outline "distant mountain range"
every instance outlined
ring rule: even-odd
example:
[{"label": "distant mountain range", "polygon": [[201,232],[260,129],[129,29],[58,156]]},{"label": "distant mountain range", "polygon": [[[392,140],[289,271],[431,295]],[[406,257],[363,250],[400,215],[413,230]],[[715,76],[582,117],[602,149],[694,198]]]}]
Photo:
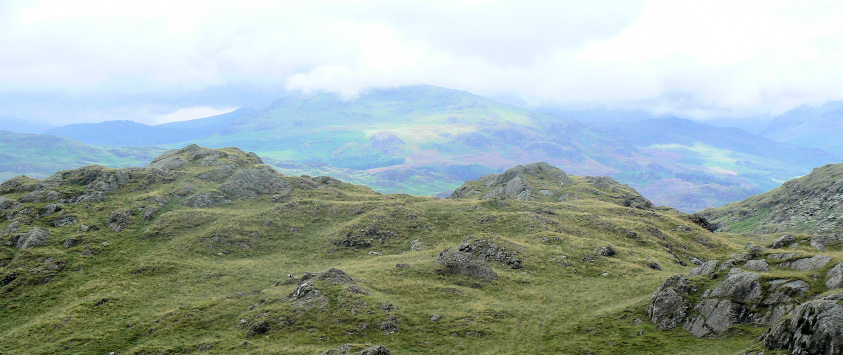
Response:
[{"label": "distant mountain range", "polygon": [[533,111],[501,103],[462,91],[429,86],[371,89],[350,100],[327,93],[297,94],[286,96],[259,110],[239,110],[215,117],[151,126],[125,121],[73,125],[47,130],[49,134],[71,138],[96,146],[152,146],[178,148],[193,143],[211,147],[237,146],[256,153],[285,174],[328,175],[367,185],[384,192],[397,192],[430,195],[452,190],[463,181],[519,164],[544,161],[576,175],[608,175],[635,188],[656,203],[690,211],[721,205],[772,189],[784,181],[803,175],[815,166],[839,162],[842,158],[818,149],[808,149],[776,142],[740,129],[721,128],[679,119],[659,119],[629,122],[600,122],[585,124],[549,113]]},{"label": "distant mountain range", "polygon": [[4,180],[20,175],[25,175],[36,178],[43,178],[57,171],[93,164],[116,168],[144,165],[165,150],[154,147],[101,147],[93,146],[69,139],[46,135],[41,135],[0,131],[0,176],[0,180]]},{"label": "distant mountain range", "polygon": [[772,140],[791,143],[807,147],[820,148],[839,155],[843,155],[843,139],[840,138],[843,131],[843,101],[832,101],[818,106],[806,105],[798,107],[772,120],[767,127],[761,134]]}]

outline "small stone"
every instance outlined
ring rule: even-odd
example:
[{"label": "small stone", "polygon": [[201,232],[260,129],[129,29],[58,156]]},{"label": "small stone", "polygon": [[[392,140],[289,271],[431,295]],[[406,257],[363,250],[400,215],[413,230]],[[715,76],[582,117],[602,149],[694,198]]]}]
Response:
[{"label": "small stone", "polygon": [[430,319],[430,321],[435,322],[439,321],[441,319],[441,315],[436,314],[438,315],[433,315]]},{"label": "small stone", "polygon": [[605,276],[603,277],[610,275],[606,272],[605,272],[601,274],[601,276]]}]

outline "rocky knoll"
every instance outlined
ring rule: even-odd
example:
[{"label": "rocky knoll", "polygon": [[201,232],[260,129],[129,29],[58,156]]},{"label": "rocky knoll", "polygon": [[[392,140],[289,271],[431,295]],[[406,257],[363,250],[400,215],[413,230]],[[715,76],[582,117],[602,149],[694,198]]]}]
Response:
[{"label": "rocky knoll", "polygon": [[493,174],[484,176],[472,181],[468,181],[450,195],[448,199],[512,199],[520,201],[532,201],[561,202],[580,199],[592,198],[617,204],[627,207],[632,207],[642,209],[653,209],[653,204],[630,187],[619,183],[609,177],[587,177],[570,176],[560,169],[543,162],[539,162],[511,168],[500,174]]},{"label": "rocky knoll", "polygon": [[812,234],[819,236],[832,236],[826,243],[839,243],[839,236],[843,235],[843,164],[833,164],[814,169],[809,175],[786,182],[780,187],[769,192],[718,208],[712,208],[699,212],[715,223],[721,223],[723,231],[772,233],[777,232],[796,232]]}]

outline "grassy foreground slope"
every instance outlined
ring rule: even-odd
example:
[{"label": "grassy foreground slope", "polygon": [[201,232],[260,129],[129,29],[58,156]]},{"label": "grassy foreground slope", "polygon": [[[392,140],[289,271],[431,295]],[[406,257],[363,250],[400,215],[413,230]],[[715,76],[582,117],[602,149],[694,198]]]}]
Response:
[{"label": "grassy foreground slope", "polygon": [[[656,288],[670,275],[687,272],[692,258],[706,259],[737,249],[730,242],[695,225],[673,210],[656,209],[632,189],[608,179],[571,176],[544,164],[533,164],[467,183],[450,199],[381,194],[327,177],[285,177],[266,167],[257,156],[232,148],[213,150],[193,146],[165,153],[145,168],[115,170],[92,166],[63,172],[47,180],[15,178],[0,185],[0,291],[0,353],[208,353],[320,353],[346,343],[353,349],[381,343],[396,353],[658,353],[717,354],[737,352],[749,346],[757,331],[752,327],[718,340],[696,338],[681,329],[660,332],[647,320],[646,309]],[[460,274],[436,261],[445,248],[470,250],[474,258],[465,269],[484,271],[486,279]]]}]

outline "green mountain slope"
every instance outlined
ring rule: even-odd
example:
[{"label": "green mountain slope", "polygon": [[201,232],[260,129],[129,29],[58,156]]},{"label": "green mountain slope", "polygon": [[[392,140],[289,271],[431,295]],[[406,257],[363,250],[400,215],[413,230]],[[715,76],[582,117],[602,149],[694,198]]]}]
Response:
[{"label": "green mountain slope", "polygon": [[384,194],[326,177],[290,177],[273,172],[257,156],[232,148],[212,150],[191,146],[163,154],[147,167],[116,170],[93,166],[62,172],[46,180],[12,179],[0,185],[0,328],[2,353],[180,353],[203,351],[214,353],[320,353],[346,345],[352,351],[381,343],[396,353],[645,353],[654,351],[702,354],[736,353],[748,347],[758,331],[752,329],[717,340],[700,339],[680,330],[664,332],[644,320],[653,291],[671,274],[687,272],[690,262],[736,251],[735,244],[694,224],[674,210],[655,208],[633,190],[609,179],[572,176],[546,164],[531,164],[466,183],[451,199]]},{"label": "green mountain slope", "polygon": [[[68,126],[50,131],[112,145],[118,142],[153,144],[174,148],[194,143],[217,148],[235,146],[254,151],[282,172],[292,174],[326,174],[346,181],[365,184],[379,191],[437,195],[457,188],[462,181],[490,173],[499,173],[511,166],[542,160],[578,175],[607,175],[632,186],[657,204],[672,206],[689,212],[738,200],[776,187],[782,182],[807,173],[812,167],[840,160],[835,156],[817,149],[807,149],[774,142],[745,131],[722,128],[674,119],[619,123],[603,123],[595,127],[584,125],[574,120],[504,104],[465,92],[430,86],[371,89],[350,100],[328,93],[296,94],[279,99],[264,109],[253,111],[240,110],[221,116],[155,126],[144,126],[123,122]],[[133,129],[120,129],[127,125],[138,126]]]},{"label": "green mountain slope", "polygon": [[22,174],[38,178],[44,177],[58,171],[91,164],[97,164],[115,168],[143,165],[165,150],[160,148],[146,147],[107,148],[88,145],[74,140],[47,135],[40,135],[0,131],[0,181]]},{"label": "green mountain slope", "polygon": [[701,212],[713,222],[722,224],[722,230],[732,232],[794,232],[818,235],[843,234],[843,164],[832,164],[815,169],[806,176],[789,181],[769,192],[718,208],[707,209]]}]

